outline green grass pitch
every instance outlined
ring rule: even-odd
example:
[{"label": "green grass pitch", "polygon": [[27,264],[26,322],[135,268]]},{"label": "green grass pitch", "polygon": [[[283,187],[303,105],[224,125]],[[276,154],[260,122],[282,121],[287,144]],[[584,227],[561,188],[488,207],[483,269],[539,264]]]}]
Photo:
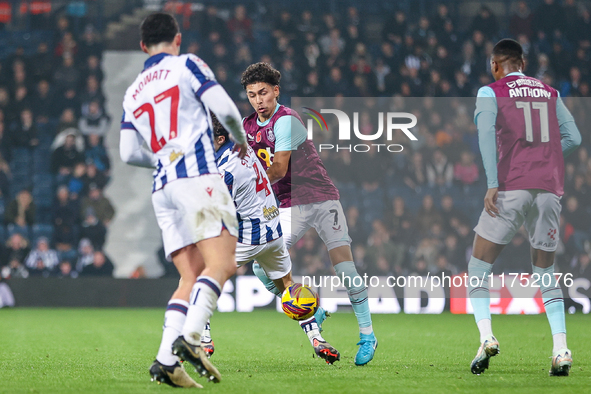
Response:
[{"label": "green grass pitch", "polygon": [[[575,355],[570,377],[548,377],[552,340],[545,315],[493,316],[493,327],[501,345],[501,354],[491,360],[491,367],[481,376],[472,375],[468,367],[478,347],[477,330],[471,315],[373,315],[373,324],[380,343],[375,359],[365,367],[356,367],[353,362],[358,334],[353,313],[336,313],[325,322],[325,338],[341,351],[341,361],[331,366],[312,356],[312,349],[297,323],[274,311],[268,310],[249,313],[216,313],[211,322],[216,351],[212,359],[224,377],[220,384],[207,383],[203,378],[195,379],[210,393],[390,393],[531,393],[554,392],[577,393],[591,392],[591,359],[588,340],[591,332],[591,315],[567,315],[568,342]],[[30,309],[0,309],[0,393],[166,393],[180,390],[150,382],[148,369],[155,356],[161,336],[164,309]]]}]

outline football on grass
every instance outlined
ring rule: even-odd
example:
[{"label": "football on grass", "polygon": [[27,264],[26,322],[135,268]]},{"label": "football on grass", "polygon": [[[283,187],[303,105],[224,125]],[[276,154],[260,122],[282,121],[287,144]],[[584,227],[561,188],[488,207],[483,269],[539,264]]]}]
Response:
[{"label": "football on grass", "polygon": [[312,317],[317,310],[319,305],[319,298],[317,293],[311,288],[309,286],[298,283],[294,283],[285,290],[281,298],[283,311],[286,315],[295,320],[304,320]]}]

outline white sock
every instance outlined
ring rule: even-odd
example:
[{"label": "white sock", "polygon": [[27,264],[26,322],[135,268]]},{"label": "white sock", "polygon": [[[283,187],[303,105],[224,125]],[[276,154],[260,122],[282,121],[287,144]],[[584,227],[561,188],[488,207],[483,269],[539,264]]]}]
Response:
[{"label": "white sock", "polygon": [[178,361],[178,357],[172,354],[171,350],[173,342],[179,337],[185,321],[188,308],[188,302],[180,299],[171,299],[168,304],[165,314],[162,339],[156,359],[161,363],[168,366],[172,366]]},{"label": "white sock", "polygon": [[196,346],[200,345],[200,336],[204,329],[208,320],[212,315],[217,305],[217,301],[221,293],[221,287],[214,278],[204,276],[200,276],[194,286],[190,298],[190,302],[185,323],[182,330],[182,334],[189,343]]},{"label": "white sock", "polygon": [[319,328],[315,318],[313,317],[308,319],[301,321],[299,323],[301,327],[307,335],[311,344],[313,345],[313,339],[317,339],[321,341],[325,341],[323,337],[321,336]]},{"label": "white sock", "polygon": [[361,334],[369,335],[373,333],[373,328],[371,324],[370,326],[366,327],[360,327],[359,329]]},{"label": "white sock", "polygon": [[493,335],[492,330],[491,323],[491,319],[482,319],[477,322],[477,325],[480,332],[480,342],[483,343],[488,337]]},{"label": "white sock", "polygon": [[553,355],[555,355],[562,349],[567,348],[566,335],[566,333],[558,333],[553,335]]},{"label": "white sock", "polygon": [[202,333],[200,338],[202,342],[211,342],[210,322],[209,320],[208,320]]}]

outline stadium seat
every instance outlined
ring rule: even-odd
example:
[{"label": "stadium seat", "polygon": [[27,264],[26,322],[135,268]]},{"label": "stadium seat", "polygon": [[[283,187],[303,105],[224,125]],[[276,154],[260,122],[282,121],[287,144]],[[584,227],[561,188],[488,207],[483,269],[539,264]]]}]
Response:
[{"label": "stadium seat", "polygon": [[73,266],[75,266],[77,259],[78,255],[77,250],[73,249],[69,251],[62,251],[58,252],[58,258],[62,261],[66,260],[71,262]]},{"label": "stadium seat", "polygon": [[37,41],[42,42],[46,42],[51,45],[52,38],[54,34],[54,32],[50,30],[35,30],[31,32],[32,37]]},{"label": "stadium seat", "polygon": [[41,188],[35,187],[33,194],[33,198],[37,207],[51,207],[53,203],[53,189],[46,187]]},{"label": "stadium seat", "polygon": [[372,222],[377,219],[382,218],[384,213],[384,200],[385,196],[384,189],[379,186],[376,190],[370,191],[362,188],[360,192],[360,216],[366,228],[371,228]]},{"label": "stadium seat", "polygon": [[[447,194],[452,197],[453,201],[456,206],[456,208],[459,208],[459,204],[463,201],[463,194],[460,186],[454,184],[449,190]],[[440,201],[438,201],[438,208],[440,205]]]},{"label": "stadium seat", "polygon": [[36,244],[37,239],[41,237],[45,237],[49,239],[50,245],[53,239],[54,229],[53,225],[47,224],[34,224],[32,227],[32,232],[31,241]]},{"label": "stadium seat", "polygon": [[52,174],[48,174],[41,173],[33,175],[33,182],[35,186],[36,187],[40,186],[45,187],[52,187],[54,182],[54,178]]},{"label": "stadium seat", "polygon": [[41,147],[36,148],[33,154],[33,172],[36,174],[49,174],[50,170],[51,156],[51,150],[47,147],[43,147],[39,146]]},{"label": "stadium seat", "polygon": [[37,207],[36,212],[36,222],[40,224],[51,224],[53,221],[53,209],[50,207]]},{"label": "stadium seat", "polygon": [[36,221],[40,223],[51,223],[52,217],[52,210],[54,198],[53,176],[50,174],[35,174],[33,177],[33,190],[32,194],[36,205]]},{"label": "stadium seat", "polygon": [[[30,183],[32,168],[32,154],[28,148],[13,148],[12,153],[12,158],[10,164],[10,168],[12,176],[12,183],[17,185],[28,184]],[[12,193],[20,191],[22,188],[15,190],[13,187]]]},{"label": "stadium seat", "polygon": [[358,187],[354,183],[350,182],[341,182],[336,185],[339,190],[340,197],[340,201],[343,207],[343,210],[346,212],[349,207],[358,205]]},{"label": "stadium seat", "polygon": [[267,32],[255,30],[253,33],[254,39],[257,43],[256,47],[253,48],[253,54],[260,56],[263,54],[268,53],[273,48],[272,39],[272,35]]},{"label": "stadium seat", "polygon": [[46,149],[50,148],[54,138],[55,134],[55,126],[49,123],[45,124],[37,124],[38,131],[37,135],[39,140],[39,144],[35,150],[36,151],[41,148]]},{"label": "stadium seat", "polygon": [[0,42],[0,59],[2,59],[6,58],[9,54],[10,53],[6,50],[8,49],[9,42],[4,32],[0,32]]},{"label": "stadium seat", "polygon": [[19,163],[23,163],[30,162],[31,158],[31,150],[28,148],[13,148],[12,151],[12,162]]}]

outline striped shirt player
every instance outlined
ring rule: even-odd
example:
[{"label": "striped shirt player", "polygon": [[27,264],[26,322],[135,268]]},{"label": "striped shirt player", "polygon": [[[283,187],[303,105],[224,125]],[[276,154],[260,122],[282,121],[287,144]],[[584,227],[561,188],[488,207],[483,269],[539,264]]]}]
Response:
[{"label": "striped shirt player", "polygon": [[[148,59],[143,70],[127,91],[123,104],[124,110],[121,128],[138,131],[156,156],[156,170],[154,174],[153,191],[159,190],[169,182],[182,178],[218,173],[214,158],[211,127],[209,123],[207,110],[201,101],[192,98],[199,98],[210,88],[217,85],[212,71],[201,59],[194,55],[173,56],[166,54],[159,54]],[[165,131],[161,136],[157,137],[155,130]],[[179,81],[186,81],[182,87]]]},{"label": "striped shirt player", "polygon": [[[263,166],[259,161],[253,149],[249,147],[246,156],[241,160],[231,151],[233,143],[228,139],[228,133],[213,116],[214,134],[214,146],[216,150],[216,160],[236,205],[240,229],[236,253],[238,266],[254,260],[253,268],[258,276],[261,272],[265,277],[265,287],[274,294],[281,297],[286,288],[293,284],[291,273],[291,260],[283,239],[280,215],[279,204],[271,187],[271,183]],[[321,337],[315,317],[312,317],[314,328],[309,320],[298,321],[308,339],[313,336],[311,343],[316,354],[328,361],[333,361],[329,356],[333,355],[338,360],[339,352]],[[321,313],[325,317],[322,307],[317,309],[316,314]]]},{"label": "striped shirt player", "polygon": [[[226,119],[227,109],[222,108],[222,103],[230,100],[225,92],[217,82],[211,69],[197,56],[190,54],[175,56],[161,52],[146,60],[143,70],[126,92],[123,104],[124,111],[121,126],[122,131],[129,130],[135,132],[128,138],[121,141],[121,151],[128,163],[155,167],[152,189],[156,215],[163,230],[164,246],[167,259],[175,251],[185,246],[219,234],[223,226],[227,227],[231,234],[238,235],[233,205],[227,192],[215,188],[213,183],[218,183],[219,179],[212,139],[212,131],[208,109],[222,113],[221,119]],[[196,187],[201,191],[195,191],[191,198],[187,197],[181,205],[187,205],[188,201],[195,200],[194,207],[189,210],[203,210],[203,201],[208,201],[208,190],[217,190],[221,209],[199,225],[184,223],[189,219],[166,214],[168,205],[161,201],[163,193],[155,194],[168,185],[173,185],[176,179],[200,177],[206,185]],[[144,157],[145,150],[140,149],[142,138],[152,151]],[[179,221],[180,230],[169,231],[173,221]],[[237,133],[236,139],[245,141],[244,134]],[[192,232],[188,227],[201,227]],[[198,215],[189,215],[196,221]],[[182,194],[190,194],[186,189]]]},{"label": "striped shirt player", "polygon": [[[143,70],[127,90],[124,98],[120,142],[120,154],[123,161],[136,166],[155,168],[152,190],[152,201],[158,223],[161,229],[166,257],[172,260],[182,278],[168,304],[165,314],[162,339],[156,358],[149,371],[153,381],[177,387],[201,387],[184,370],[179,361],[187,361],[211,380],[220,381],[221,375],[209,360],[204,350],[210,343],[203,344],[208,320],[215,310],[223,285],[236,270],[235,252],[238,226],[233,202],[215,164],[210,111],[216,114],[221,122],[236,139],[239,157],[243,157],[247,148],[238,109],[226,92],[216,81],[213,73],[201,59],[193,55],[180,55],[181,36],[177,22],[171,14],[157,12],[147,16],[141,25],[141,49],[150,56],[145,62]],[[141,147],[145,141],[148,149]]]},{"label": "striped shirt player", "polygon": [[236,260],[239,267],[255,259],[262,266],[270,279],[274,280],[282,278],[291,271],[291,261],[283,240],[277,201],[266,173],[251,147],[249,147],[245,157],[241,160],[233,150],[234,142],[228,140],[216,151],[216,162],[236,206],[237,216],[239,229],[236,253]]}]

